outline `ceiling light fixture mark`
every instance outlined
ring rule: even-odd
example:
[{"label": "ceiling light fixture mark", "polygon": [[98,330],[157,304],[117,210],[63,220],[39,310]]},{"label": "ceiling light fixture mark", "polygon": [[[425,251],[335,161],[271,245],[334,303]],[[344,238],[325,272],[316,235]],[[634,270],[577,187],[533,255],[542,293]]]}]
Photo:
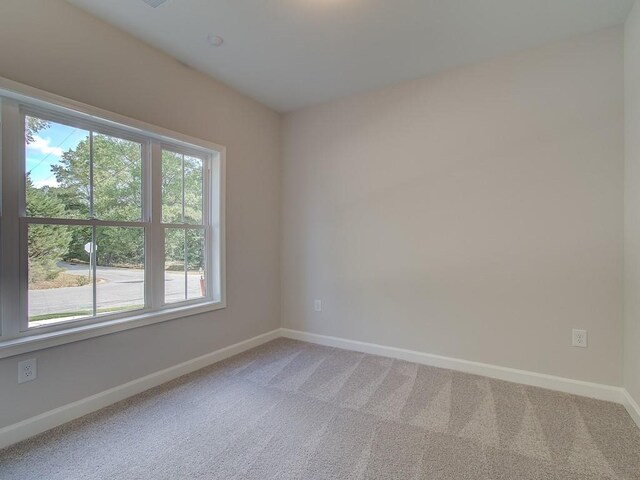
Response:
[{"label": "ceiling light fixture mark", "polygon": [[212,46],[217,47],[221,46],[224,42],[224,40],[221,36],[210,34],[208,35],[207,36],[207,40],[208,44]]},{"label": "ceiling light fixture mark", "polygon": [[169,0],[141,0],[145,3],[153,8],[156,8],[162,5],[168,1]]}]

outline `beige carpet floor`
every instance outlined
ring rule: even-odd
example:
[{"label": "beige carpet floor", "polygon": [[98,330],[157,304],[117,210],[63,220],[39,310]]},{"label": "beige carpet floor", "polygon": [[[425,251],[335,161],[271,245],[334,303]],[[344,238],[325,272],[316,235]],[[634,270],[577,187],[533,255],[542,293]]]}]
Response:
[{"label": "beige carpet floor", "polygon": [[87,416],[0,452],[0,480],[140,479],[408,479],[450,480],[579,479],[640,479],[640,432],[622,406],[462,373],[284,339],[280,339]]}]

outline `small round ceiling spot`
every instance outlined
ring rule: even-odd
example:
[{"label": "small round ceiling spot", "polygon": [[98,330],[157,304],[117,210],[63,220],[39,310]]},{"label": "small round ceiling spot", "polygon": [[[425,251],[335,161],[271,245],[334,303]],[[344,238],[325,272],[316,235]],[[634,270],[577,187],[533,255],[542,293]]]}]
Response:
[{"label": "small round ceiling spot", "polygon": [[219,47],[224,43],[224,39],[221,36],[210,34],[208,35],[207,36],[207,40],[208,44],[215,47]]}]

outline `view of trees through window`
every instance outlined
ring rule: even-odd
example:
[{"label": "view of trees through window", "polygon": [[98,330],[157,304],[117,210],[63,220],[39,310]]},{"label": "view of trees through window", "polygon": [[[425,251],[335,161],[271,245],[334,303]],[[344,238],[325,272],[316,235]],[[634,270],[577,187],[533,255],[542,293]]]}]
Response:
[{"label": "view of trees through window", "polygon": [[[145,304],[145,226],[143,214],[143,145],[138,142],[106,135],[30,116],[25,116],[26,200],[28,239],[29,326],[37,326],[72,319],[143,308]],[[180,228],[165,228],[165,299],[167,303],[202,297],[205,293],[204,283],[203,160],[164,150],[162,159],[163,181],[162,187],[163,223],[185,225]],[[93,219],[105,221],[110,225],[83,222]]]},{"label": "view of trees through window", "polygon": [[[196,227],[203,224],[203,162],[199,158],[164,150],[162,156],[162,224],[182,224],[185,228],[165,228],[165,302],[170,303],[197,298],[204,294],[204,286],[196,273],[204,270],[204,229]],[[175,278],[179,271],[183,274],[182,285],[178,285]]]}]

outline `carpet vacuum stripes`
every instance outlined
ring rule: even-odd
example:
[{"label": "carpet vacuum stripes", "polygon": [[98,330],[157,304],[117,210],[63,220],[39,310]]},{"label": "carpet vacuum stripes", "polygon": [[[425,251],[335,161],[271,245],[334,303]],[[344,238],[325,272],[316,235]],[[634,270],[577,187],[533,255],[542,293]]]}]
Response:
[{"label": "carpet vacuum stripes", "polygon": [[314,479],[543,480],[640,479],[640,432],[622,406],[614,404],[427,366],[286,339],[277,340],[166,384],[55,429],[0,452],[0,480],[141,479]]}]

